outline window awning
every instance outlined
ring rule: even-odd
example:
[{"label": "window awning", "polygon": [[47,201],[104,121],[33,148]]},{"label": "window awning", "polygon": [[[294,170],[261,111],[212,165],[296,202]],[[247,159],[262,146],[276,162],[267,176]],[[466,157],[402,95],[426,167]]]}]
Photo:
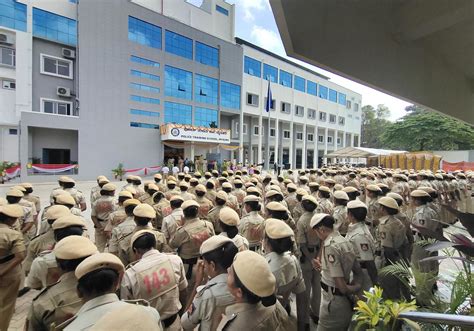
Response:
[{"label": "window awning", "polygon": [[405,153],[406,151],[393,150],[379,149],[368,148],[362,147],[346,147],[332,152],[324,156],[327,158],[367,158],[382,155],[387,155],[399,153]]}]

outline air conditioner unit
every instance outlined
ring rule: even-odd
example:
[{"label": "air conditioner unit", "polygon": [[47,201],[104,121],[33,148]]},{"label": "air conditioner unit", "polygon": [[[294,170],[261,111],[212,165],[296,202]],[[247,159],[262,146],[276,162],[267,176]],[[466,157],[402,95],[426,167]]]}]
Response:
[{"label": "air conditioner unit", "polygon": [[71,90],[69,88],[61,87],[57,87],[57,95],[63,97],[71,97]]},{"label": "air conditioner unit", "polygon": [[76,56],[75,51],[67,48],[62,48],[62,56],[69,59],[75,59]]},{"label": "air conditioner unit", "polygon": [[14,41],[13,43],[13,38],[10,36],[6,34],[0,34],[0,43],[3,44],[9,45],[13,45]]}]

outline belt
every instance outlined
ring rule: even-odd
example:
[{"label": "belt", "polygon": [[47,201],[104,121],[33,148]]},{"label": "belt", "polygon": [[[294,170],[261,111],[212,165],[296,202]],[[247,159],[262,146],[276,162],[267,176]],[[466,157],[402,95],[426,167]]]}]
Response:
[{"label": "belt", "polygon": [[[341,296],[346,296],[340,292],[340,290],[334,287],[329,286],[322,282],[320,283],[323,290],[327,292],[330,292],[334,295]],[[330,290],[331,288],[331,291]]]},{"label": "belt", "polygon": [[6,263],[7,262],[13,259],[15,255],[13,254],[0,258],[0,264]]},{"label": "belt", "polygon": [[369,261],[360,261],[359,263],[361,268],[363,269],[367,269],[367,262]]},{"label": "belt", "polygon": [[162,320],[162,322],[165,328],[167,328],[172,325],[178,316],[178,313],[175,314],[166,319]]}]

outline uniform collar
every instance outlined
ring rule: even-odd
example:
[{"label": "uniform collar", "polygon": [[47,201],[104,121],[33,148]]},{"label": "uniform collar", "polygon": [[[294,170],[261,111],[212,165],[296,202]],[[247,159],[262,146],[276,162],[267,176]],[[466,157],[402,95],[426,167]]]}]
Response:
[{"label": "uniform collar", "polygon": [[381,224],[384,224],[389,220],[390,216],[391,215],[387,215],[380,217],[380,219],[379,220]]},{"label": "uniform collar", "polygon": [[59,281],[63,281],[62,282],[71,280],[72,281],[77,282],[77,277],[76,279],[75,273],[76,272],[73,271],[65,273],[60,276]]},{"label": "uniform collar", "polygon": [[220,274],[214,277],[207,282],[207,285],[211,285],[219,283],[226,283],[227,281],[228,274],[226,273],[222,273],[224,274]]},{"label": "uniform collar", "polygon": [[141,259],[143,259],[147,257],[159,254],[161,253],[159,251],[155,249],[152,249],[143,254]]},{"label": "uniform collar", "polygon": [[183,214],[183,212],[182,208],[175,208],[177,209],[172,209],[174,210],[170,213],[173,214]]},{"label": "uniform collar", "polygon": [[251,310],[255,310],[257,305],[258,306],[262,304],[260,303],[256,304],[252,304],[245,302],[241,303],[236,303],[226,308],[226,315],[235,314]]},{"label": "uniform collar", "polygon": [[324,246],[329,246],[330,243],[333,238],[339,235],[339,232],[335,230],[325,239],[324,244]]},{"label": "uniform collar", "polygon": [[93,309],[99,306],[116,302],[120,301],[118,297],[115,293],[110,293],[95,298],[88,301],[83,304],[83,305],[77,313],[76,316],[80,314]]}]

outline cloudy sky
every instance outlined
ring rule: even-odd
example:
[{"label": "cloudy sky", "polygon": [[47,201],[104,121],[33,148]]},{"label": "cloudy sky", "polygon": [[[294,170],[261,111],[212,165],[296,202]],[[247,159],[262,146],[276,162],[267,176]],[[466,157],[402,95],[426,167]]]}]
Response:
[{"label": "cloudy sky", "polygon": [[[236,36],[251,42],[275,53],[282,56],[286,56],[285,52],[268,0],[227,0],[227,2],[236,4]],[[404,109],[409,103],[344,78],[321,69],[302,62],[295,59],[291,59],[329,77],[331,81],[362,94],[363,105],[372,105],[375,107],[379,104],[384,104],[390,108],[392,120],[402,117],[405,113]],[[190,0],[190,2],[203,2],[196,0]]]}]

